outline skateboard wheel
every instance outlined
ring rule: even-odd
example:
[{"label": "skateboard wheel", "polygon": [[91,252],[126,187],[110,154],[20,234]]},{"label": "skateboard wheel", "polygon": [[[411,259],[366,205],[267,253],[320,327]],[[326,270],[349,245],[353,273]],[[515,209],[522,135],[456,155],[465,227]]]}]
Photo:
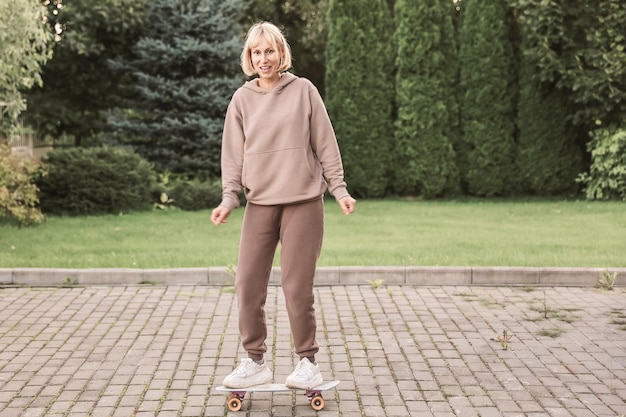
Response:
[{"label": "skateboard wheel", "polygon": [[228,402],[227,402],[229,410],[234,412],[239,411],[242,407],[242,400],[237,396],[232,393],[231,392],[228,396]]},{"label": "skateboard wheel", "polygon": [[319,411],[323,409],[324,408],[325,402],[322,396],[320,395],[318,396],[314,396],[311,400],[311,406],[314,410]]}]

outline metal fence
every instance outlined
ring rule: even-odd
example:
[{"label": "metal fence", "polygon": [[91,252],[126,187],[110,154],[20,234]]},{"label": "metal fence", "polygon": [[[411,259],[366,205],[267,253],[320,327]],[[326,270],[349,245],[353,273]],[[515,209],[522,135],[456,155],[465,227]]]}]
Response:
[{"label": "metal fence", "polygon": [[0,100],[0,141],[7,143],[11,150],[11,155],[24,158],[34,158],[39,159],[53,148],[53,143],[48,140],[42,140],[36,136],[34,130],[24,123],[23,119],[19,118],[17,128],[11,129],[4,119],[4,108],[7,104]]}]

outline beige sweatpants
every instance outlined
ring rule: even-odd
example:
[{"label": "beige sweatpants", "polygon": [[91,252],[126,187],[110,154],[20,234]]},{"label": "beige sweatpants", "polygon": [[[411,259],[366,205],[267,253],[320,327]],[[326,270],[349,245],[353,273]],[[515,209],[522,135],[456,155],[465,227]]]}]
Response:
[{"label": "beige sweatpants", "polygon": [[266,351],[267,328],[264,308],[267,296],[267,291],[273,260],[278,243],[281,243],[281,283],[286,302],[286,306],[296,354],[301,357],[313,357],[319,350],[316,338],[316,320],[313,289],[316,266],[322,246],[324,217],[323,198],[296,204],[264,206],[247,203],[243,220],[235,285],[239,312],[239,328],[242,338],[242,344],[249,357],[255,360],[260,360]]}]

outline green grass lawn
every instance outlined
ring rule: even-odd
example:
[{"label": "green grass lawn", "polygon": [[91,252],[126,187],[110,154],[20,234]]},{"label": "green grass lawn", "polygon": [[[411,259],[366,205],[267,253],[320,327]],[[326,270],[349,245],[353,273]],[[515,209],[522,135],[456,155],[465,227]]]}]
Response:
[{"label": "green grass lawn", "polygon": [[[412,201],[394,200],[358,201],[356,213],[349,216],[342,215],[334,200],[327,200],[325,241],[319,266],[519,266],[610,267],[626,267],[626,204],[618,202],[556,201]],[[107,267],[156,268],[224,266],[237,263],[237,250],[243,209],[233,211],[229,223],[216,228],[209,220],[210,211],[190,212],[175,210],[89,217],[49,217],[44,224],[33,227],[20,227],[0,222],[0,267],[102,268]]]}]

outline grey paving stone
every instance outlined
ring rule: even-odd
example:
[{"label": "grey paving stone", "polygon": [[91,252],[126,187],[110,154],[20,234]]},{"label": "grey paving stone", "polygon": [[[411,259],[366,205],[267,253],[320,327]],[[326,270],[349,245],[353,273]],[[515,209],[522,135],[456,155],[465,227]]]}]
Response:
[{"label": "grey paving stone", "polygon": [[[589,286],[527,288],[465,285],[433,286],[394,284],[393,278],[377,289],[370,283],[316,286],[320,350],[318,357],[326,378],[342,379],[342,385],[325,395],[327,408],[317,415],[456,416],[617,416],[626,413],[626,331],[613,318],[626,313],[626,288],[603,292]],[[245,354],[240,347],[235,296],[221,284],[97,286],[93,284],[50,287],[6,286],[0,289],[0,322],[0,417],[36,415],[157,416],[224,415],[225,396],[212,390]],[[268,293],[268,356],[279,380],[295,365],[282,293],[278,286],[271,286]],[[264,394],[243,401],[249,415],[316,415],[302,396]],[[505,328],[513,335],[505,350],[497,338]],[[557,326],[565,332],[552,338],[541,334],[541,330]],[[536,309],[545,304],[551,314],[544,318]]]}]

